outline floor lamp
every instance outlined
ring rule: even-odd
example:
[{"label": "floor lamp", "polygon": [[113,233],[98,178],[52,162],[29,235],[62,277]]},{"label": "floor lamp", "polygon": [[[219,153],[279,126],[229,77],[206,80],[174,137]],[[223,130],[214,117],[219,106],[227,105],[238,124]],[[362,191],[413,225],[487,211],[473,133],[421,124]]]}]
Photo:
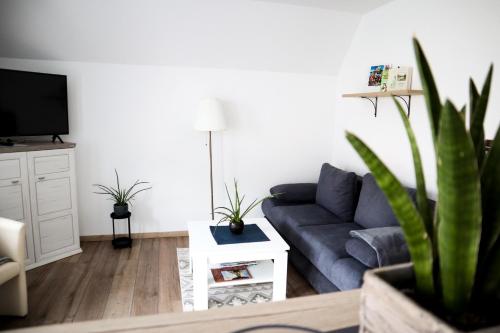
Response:
[{"label": "floor lamp", "polygon": [[212,151],[212,132],[225,130],[226,126],[222,105],[220,101],[214,98],[205,98],[200,100],[194,128],[199,131],[204,131],[208,132],[208,138],[210,170],[210,187],[211,209],[211,215],[213,221],[214,219],[214,206],[213,183],[213,174]]}]

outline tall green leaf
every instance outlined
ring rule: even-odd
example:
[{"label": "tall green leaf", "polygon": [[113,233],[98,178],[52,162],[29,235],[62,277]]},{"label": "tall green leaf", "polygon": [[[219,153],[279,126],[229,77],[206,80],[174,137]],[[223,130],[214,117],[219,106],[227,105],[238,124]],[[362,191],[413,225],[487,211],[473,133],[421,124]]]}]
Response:
[{"label": "tall green leaf", "polygon": [[451,102],[447,101],[442,110],[437,148],[438,152],[438,189],[439,217],[440,221],[438,233],[439,243],[438,245],[442,294],[444,307],[452,314],[459,314],[464,311],[471,297],[477,265],[481,230],[481,199],[479,175],[475,153],[472,141],[458,112]]},{"label": "tall green leaf", "polygon": [[464,105],[459,111],[459,113],[463,121],[465,122],[466,118],[466,105]]},{"label": "tall green leaf", "polygon": [[227,184],[225,184],[225,187],[226,193],[230,203],[231,209],[234,210],[235,208],[232,201],[231,196],[228,189]]},{"label": "tall green leaf", "polygon": [[439,131],[439,122],[441,109],[442,107],[438,91],[428,62],[419,42],[416,38],[413,38],[413,42],[417,65],[419,72],[423,88],[425,101],[426,103],[434,141],[436,144]]},{"label": "tall green leaf", "polygon": [[239,196],[238,185],[237,181],[238,180],[234,179],[235,197],[235,215],[239,217],[240,213],[241,205],[241,201]]},{"label": "tall green leaf", "polygon": [[432,246],[423,221],[411,199],[407,191],[380,159],[373,152],[365,143],[353,134],[347,132],[346,137],[371,171],[379,186],[387,198],[391,207],[403,230],[414,266],[416,278],[416,287],[418,292],[422,295],[429,297],[433,296],[434,292],[433,269],[433,261]]},{"label": "tall green leaf", "polygon": [[500,204],[499,200],[500,196],[500,127],[497,131],[491,150],[487,156],[483,166],[481,179],[482,199],[483,214],[481,248],[481,258],[485,257],[492,247],[494,243],[500,239]]},{"label": "tall green leaf", "polygon": [[469,81],[469,98],[470,107],[469,119],[471,124],[473,122],[472,121],[475,111],[477,103],[479,97],[479,93],[477,88],[472,78],[470,78]]},{"label": "tall green leaf", "polygon": [[117,185],[118,190],[120,190],[120,186],[119,177],[116,169],[115,168],[115,173],[116,177]]},{"label": "tall green leaf", "polygon": [[484,121],[488,103],[490,91],[493,72],[493,65],[491,65],[488,72],[486,80],[481,91],[481,93],[478,97],[473,110],[471,110],[471,114],[470,131],[476,154],[479,166],[481,167],[482,165],[485,153],[484,142]]},{"label": "tall green leaf", "polygon": [[272,198],[275,196],[273,195],[262,198],[262,199],[259,200],[255,199],[247,208],[241,215],[241,219],[243,219],[248,213],[265,200],[268,199]]},{"label": "tall green leaf", "polygon": [[407,116],[399,102],[394,97],[393,99],[405,127],[409,142],[411,147],[416,181],[417,197],[417,207],[426,227],[427,234],[432,237],[433,233],[433,219],[429,204],[427,197],[427,193],[421,158],[415,136]]},{"label": "tall green leaf", "polygon": [[479,296],[483,299],[488,299],[495,298],[500,299],[500,241],[497,241],[488,254],[487,259],[483,265],[484,269],[484,278],[478,282],[481,282],[478,286],[481,290],[480,289],[481,294]]}]

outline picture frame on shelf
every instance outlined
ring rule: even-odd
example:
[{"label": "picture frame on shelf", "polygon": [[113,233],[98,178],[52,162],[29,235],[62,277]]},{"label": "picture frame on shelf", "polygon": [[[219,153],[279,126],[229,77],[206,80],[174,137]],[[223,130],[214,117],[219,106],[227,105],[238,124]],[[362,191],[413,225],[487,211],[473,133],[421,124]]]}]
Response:
[{"label": "picture frame on shelf", "polygon": [[387,86],[387,91],[404,90],[411,90],[413,68],[409,66],[399,66],[390,69],[388,73]]}]

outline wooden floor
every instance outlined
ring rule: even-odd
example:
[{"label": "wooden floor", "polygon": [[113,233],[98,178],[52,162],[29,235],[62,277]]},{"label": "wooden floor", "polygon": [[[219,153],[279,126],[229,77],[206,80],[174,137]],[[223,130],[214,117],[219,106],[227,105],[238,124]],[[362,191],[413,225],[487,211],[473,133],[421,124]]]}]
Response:
[{"label": "wooden floor", "polygon": [[[188,247],[188,237],[179,237],[175,238],[136,239],[131,249],[113,250],[110,241],[90,242],[82,242],[83,253],[31,270],[27,272],[29,305],[29,315],[25,318],[0,317],[0,329],[15,328],[67,322],[73,322],[106,318],[116,318],[170,312],[182,312],[176,252],[177,247]],[[307,282],[289,265],[287,291],[287,298],[316,294]]]}]

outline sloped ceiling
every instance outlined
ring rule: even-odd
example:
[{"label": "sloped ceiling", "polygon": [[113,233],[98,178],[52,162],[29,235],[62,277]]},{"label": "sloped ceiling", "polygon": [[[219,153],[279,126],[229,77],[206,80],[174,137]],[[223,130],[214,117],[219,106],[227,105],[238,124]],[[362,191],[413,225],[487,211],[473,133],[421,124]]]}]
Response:
[{"label": "sloped ceiling", "polygon": [[296,5],[301,6],[313,7],[332,10],[352,12],[356,13],[360,13],[364,14],[394,0],[254,0],[257,1],[262,1]]},{"label": "sloped ceiling", "polygon": [[[284,5],[270,1],[235,0],[1,0],[0,5],[0,57],[93,62],[225,68],[336,75],[362,14],[322,9],[328,2],[324,1],[322,8]],[[342,9],[349,0],[335,1],[340,7],[333,7],[328,9]],[[293,4],[293,0],[274,0]],[[373,0],[378,3],[383,0]]]}]

